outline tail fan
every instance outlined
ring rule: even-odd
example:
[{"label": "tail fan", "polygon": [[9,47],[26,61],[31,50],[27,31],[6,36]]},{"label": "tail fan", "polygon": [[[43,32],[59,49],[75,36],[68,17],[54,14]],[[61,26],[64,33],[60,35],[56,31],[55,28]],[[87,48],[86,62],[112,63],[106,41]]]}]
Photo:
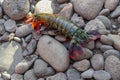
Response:
[{"label": "tail fan", "polygon": [[71,59],[76,60],[77,60],[78,56],[81,56],[79,55],[83,54],[83,50],[81,45],[77,45],[71,44],[73,45],[70,45],[69,49],[70,57]]}]

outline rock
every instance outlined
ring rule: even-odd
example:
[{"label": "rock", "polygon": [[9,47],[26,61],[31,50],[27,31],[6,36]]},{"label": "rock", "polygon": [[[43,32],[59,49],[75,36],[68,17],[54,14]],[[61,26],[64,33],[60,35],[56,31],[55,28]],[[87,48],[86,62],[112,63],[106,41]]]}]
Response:
[{"label": "rock", "polygon": [[30,10],[33,14],[35,10],[35,7],[32,3],[30,6]]},{"label": "rock", "polygon": [[27,46],[27,49],[28,53],[32,54],[35,50],[37,43],[38,42],[34,39],[33,38]]},{"label": "rock", "polygon": [[25,49],[26,49],[27,44],[24,39],[25,38],[20,39],[22,40],[22,48]]},{"label": "rock", "polygon": [[94,31],[98,30],[98,32],[103,31],[104,35],[106,32],[106,28],[104,24],[102,23],[103,22],[98,19],[95,19],[90,21],[86,24],[85,29],[87,32],[93,31],[96,30]]},{"label": "rock", "polygon": [[5,31],[4,25],[0,24],[0,35],[2,35],[6,32]]},{"label": "rock", "polygon": [[31,33],[32,33],[32,28],[31,24],[28,24],[21,26],[18,28],[17,28],[15,33],[17,37],[22,37],[26,36]]},{"label": "rock", "polygon": [[48,77],[46,80],[67,80],[67,78],[65,74],[63,73],[57,73],[56,75]]},{"label": "rock", "polygon": [[4,24],[6,31],[11,32],[15,32],[15,31],[17,27],[16,22],[14,20],[10,19],[8,20],[7,20]]},{"label": "rock", "polygon": [[81,73],[81,77],[89,79],[93,77],[94,70],[93,69],[89,69],[85,71],[86,72]]},{"label": "rock", "polygon": [[114,42],[113,46],[118,50],[120,51],[120,36],[119,35],[109,34],[108,37],[112,38]]},{"label": "rock", "polygon": [[66,37],[62,35],[57,35],[56,34],[55,39],[61,42],[65,42],[66,41]]},{"label": "rock", "polygon": [[78,27],[82,27],[85,26],[85,23],[82,17],[79,17],[78,14],[74,13],[72,17],[71,16],[71,21],[77,25]]},{"label": "rock", "polygon": [[102,43],[109,45],[113,45],[113,39],[105,35],[101,35],[100,40]]},{"label": "rock", "polygon": [[5,80],[2,78],[0,78],[0,80]]},{"label": "rock", "polygon": [[111,75],[107,72],[103,70],[98,70],[100,71],[95,71],[93,75],[93,77],[97,80],[110,80],[111,79]]},{"label": "rock", "polygon": [[120,60],[116,57],[112,55],[108,57],[107,58],[105,61],[105,71],[106,71],[111,74],[113,80],[120,80]]},{"label": "rock", "polygon": [[73,13],[73,5],[70,3],[69,3],[59,12],[59,16],[60,15],[67,18],[68,19],[70,19]]},{"label": "rock", "polygon": [[28,35],[25,39],[25,40],[27,43],[31,41],[32,37],[31,33],[30,35]]},{"label": "rock", "polygon": [[64,3],[70,0],[57,0],[58,3]]},{"label": "rock", "polygon": [[39,0],[35,6],[35,13],[39,14],[40,13],[46,13],[53,14],[54,13],[55,5],[51,2],[53,1],[47,0],[41,0],[40,2]]},{"label": "rock", "polygon": [[95,45],[95,42],[93,41],[88,42],[85,46],[87,46],[85,47],[91,50],[94,49]]},{"label": "rock", "polygon": [[80,60],[87,59],[91,58],[93,54],[93,52],[87,48],[83,48],[83,52],[85,52],[79,56],[77,56],[76,60]]},{"label": "rock", "polygon": [[0,9],[0,18],[2,18],[3,12],[1,6]]},{"label": "rock", "polygon": [[113,55],[119,58],[120,58],[120,52],[116,50],[112,49],[114,50],[109,50],[105,51],[103,55],[105,59],[106,58],[109,56]]},{"label": "rock", "polygon": [[67,73],[68,80],[80,80],[80,74],[77,70],[73,69],[68,69],[66,75]]},{"label": "rock", "polygon": [[8,41],[9,39],[9,35],[6,31],[3,35],[3,36],[0,37],[0,42],[4,41]]},{"label": "rock", "polygon": [[0,19],[0,24],[4,24],[5,23],[5,19]]},{"label": "rock", "polygon": [[[117,20],[118,22],[119,24],[120,22],[120,15]],[[120,33],[120,28],[119,31]]]},{"label": "rock", "polygon": [[35,40],[39,40],[39,38],[43,35],[38,33],[40,32],[38,31],[36,32],[32,32],[33,37]]},{"label": "rock", "polygon": [[119,0],[105,0],[105,8],[110,10],[110,11],[114,10],[117,6],[119,2]]},{"label": "rock", "polygon": [[[37,51],[42,58],[47,62],[57,71],[65,71],[67,68],[69,64],[69,57],[68,52],[64,46],[57,41],[50,37],[46,35],[44,36],[42,36],[39,40],[37,47]],[[48,50],[45,50],[46,49]]]},{"label": "rock", "polygon": [[99,41],[96,41],[95,48],[99,49],[102,45],[103,44]]},{"label": "rock", "polygon": [[119,6],[109,15],[113,18],[117,18],[116,17],[120,16],[120,6]]},{"label": "rock", "polygon": [[104,67],[104,59],[102,55],[100,54],[96,54],[92,56],[91,61],[92,66],[94,70],[102,70]]},{"label": "rock", "polygon": [[6,72],[2,72],[1,75],[4,80],[10,80],[11,79],[11,75]]},{"label": "rock", "polygon": [[10,42],[12,40],[13,40],[15,36],[15,34],[14,33],[10,33],[8,37]]},{"label": "rock", "polygon": [[34,73],[33,70],[33,69],[29,70],[24,74],[24,80],[37,80],[37,78]]},{"label": "rock", "polygon": [[96,0],[89,0],[91,1],[86,0],[82,1],[84,0],[72,0],[73,6],[74,6],[74,10],[80,15],[85,18],[85,19],[90,20],[96,17],[99,13],[102,8],[103,5],[105,0],[100,0],[96,2]]},{"label": "rock", "polygon": [[[2,17],[6,20],[10,19],[11,18],[7,15],[5,15]],[[13,20],[13,19],[12,18],[12,20]]]},{"label": "rock", "polygon": [[11,0],[7,1],[9,0],[4,0],[2,6],[3,4],[3,8],[6,14],[10,17],[15,20],[19,20],[25,17],[26,15],[29,11],[30,5],[29,0],[19,0],[21,1],[15,0]]},{"label": "rock", "polygon": [[[54,70],[51,68],[49,67],[48,69],[48,64],[42,60],[38,59],[37,59],[34,64],[34,68],[33,69],[36,76],[38,77],[51,76],[49,75],[54,74]],[[49,72],[50,72],[50,73],[49,74]]]},{"label": "rock", "polygon": [[40,78],[37,80],[46,80],[44,78]]},{"label": "rock", "polygon": [[102,45],[100,48],[101,51],[104,52],[108,50],[114,49],[112,48],[114,47],[107,45]]},{"label": "rock", "polygon": [[14,37],[13,39],[17,42],[21,42],[21,39],[18,37]]},{"label": "rock", "polygon": [[74,69],[75,68],[79,71],[83,71],[87,70],[90,66],[90,62],[86,59],[83,60],[78,62],[75,62],[73,65]]},{"label": "rock", "polygon": [[26,50],[24,50],[22,54],[23,56],[24,57],[25,57],[31,54]]},{"label": "rock", "polygon": [[33,63],[38,57],[39,56],[33,55],[29,56],[26,57],[26,58],[16,65],[15,70],[16,73],[20,74],[24,73],[31,67]]},{"label": "rock", "polygon": [[23,77],[23,75],[17,74],[15,73],[11,75],[11,80],[24,80]]},{"label": "rock", "polygon": [[110,14],[110,10],[108,9],[104,9],[98,14],[102,15],[107,16]]},{"label": "rock", "polygon": [[102,20],[102,22],[108,30],[109,29],[110,29],[112,25],[111,21],[106,17],[101,15],[99,16],[97,16],[97,20],[98,18],[101,22]]},{"label": "rock", "polygon": [[6,71],[11,74],[14,72],[15,67],[23,58],[21,52],[22,54],[22,49],[20,45],[21,44],[16,43],[18,42],[12,41],[11,42],[7,42],[2,44],[0,47],[0,73],[2,71]]}]

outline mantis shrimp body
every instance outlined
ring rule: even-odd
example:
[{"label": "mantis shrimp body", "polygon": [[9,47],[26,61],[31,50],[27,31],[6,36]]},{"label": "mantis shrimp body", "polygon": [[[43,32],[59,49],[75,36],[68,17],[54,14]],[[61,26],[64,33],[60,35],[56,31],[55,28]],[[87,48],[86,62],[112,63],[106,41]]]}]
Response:
[{"label": "mantis shrimp body", "polygon": [[61,16],[56,15],[52,14],[48,14],[42,13],[44,14],[39,14],[33,15],[30,17],[29,18],[26,22],[29,23],[31,20],[32,22],[32,27],[36,30],[40,30],[42,25],[46,25],[46,28],[54,28],[58,30],[60,32],[71,38],[69,49],[70,53],[70,57],[73,59],[75,59],[75,55],[79,55],[83,53],[82,47],[81,47],[80,43],[85,43],[89,41],[89,37],[87,33],[83,30],[70,21],[66,19]]}]

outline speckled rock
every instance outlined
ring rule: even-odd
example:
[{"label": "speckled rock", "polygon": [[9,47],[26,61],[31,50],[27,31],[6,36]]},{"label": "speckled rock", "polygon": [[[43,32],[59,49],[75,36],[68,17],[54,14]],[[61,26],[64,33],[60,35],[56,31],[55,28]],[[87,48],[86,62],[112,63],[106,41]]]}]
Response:
[{"label": "speckled rock", "polygon": [[33,70],[34,69],[31,69],[27,71],[24,75],[24,80],[37,80],[37,78],[34,73]]},{"label": "speckled rock", "polygon": [[10,19],[8,20],[7,20],[4,24],[6,31],[11,32],[15,32],[15,31],[17,27],[16,22],[14,20]]},{"label": "speckled rock", "polygon": [[72,2],[74,6],[75,11],[80,15],[84,17],[85,19],[90,20],[96,17],[99,13],[102,8],[103,5],[105,0],[98,0],[100,1],[92,0],[72,0]]},{"label": "speckled rock", "polygon": [[113,44],[116,49],[120,51],[120,36],[119,35],[109,34],[108,36],[113,39],[114,43],[115,44]]},{"label": "speckled rock", "polygon": [[106,17],[101,15],[102,16],[97,16],[97,19],[101,20],[107,29],[110,29],[112,25],[111,21]]},{"label": "speckled rock", "polygon": [[109,15],[113,18],[117,18],[116,17],[120,16],[120,6],[119,6]]},{"label": "speckled rock", "polygon": [[93,69],[98,70],[102,70],[104,67],[104,59],[102,55],[100,54],[96,54],[92,56],[91,61],[91,62]]},{"label": "speckled rock", "polygon": [[105,35],[106,31],[106,28],[104,24],[102,23],[103,22],[98,19],[95,19],[90,21],[86,24],[85,29],[87,32],[94,30],[98,30],[98,32],[102,31]]},{"label": "speckled rock", "polygon": [[0,38],[1,43],[3,41],[8,41],[9,39],[9,35],[6,31]]},{"label": "speckled rock", "polygon": [[110,11],[114,10],[117,6],[119,2],[119,0],[105,0],[105,8],[110,10]]},{"label": "speckled rock", "polygon": [[71,21],[77,25],[79,27],[81,27],[85,26],[85,23],[82,17],[78,16],[78,14],[74,13],[72,17],[71,16]]},{"label": "speckled rock", "polygon": [[[65,71],[67,68],[69,64],[69,57],[68,52],[64,46],[54,39],[53,38],[46,35],[42,36],[39,40],[37,47],[37,51],[42,58],[52,66],[55,70],[60,71]],[[46,49],[48,50],[45,50]]]},{"label": "speckled rock", "polygon": [[81,72],[81,77],[89,79],[93,77],[94,71],[93,69],[89,69],[87,70],[82,73]]},{"label": "speckled rock", "polygon": [[34,52],[37,45],[37,41],[34,39],[33,38],[27,46],[27,50],[29,54],[32,54]]},{"label": "speckled rock", "polygon": [[6,14],[10,17],[15,20],[19,20],[25,17],[26,15],[29,11],[30,5],[29,0],[4,0],[2,6],[3,4],[3,8]]},{"label": "speckled rock", "polygon": [[60,15],[67,18],[68,19],[70,19],[73,13],[73,5],[70,3],[69,3],[59,12],[59,16]]},{"label": "speckled rock", "polygon": [[100,39],[101,42],[108,45],[113,45],[113,39],[105,35],[102,35]]},{"label": "speckled rock", "polygon": [[78,62],[75,62],[73,65],[73,67],[74,67],[79,71],[83,71],[87,70],[90,66],[90,62],[86,59],[83,60]]},{"label": "speckled rock", "polygon": [[103,56],[105,57],[103,58],[106,58],[111,55],[113,55],[119,58],[120,60],[120,52],[116,50],[112,49],[113,50],[108,50],[104,52]]},{"label": "speckled rock", "polygon": [[23,75],[17,74],[15,73],[11,75],[11,80],[24,80],[23,77]]},{"label": "speckled rock", "polygon": [[46,80],[67,80],[67,78],[65,74],[63,73],[57,73],[56,75],[48,77]]},{"label": "speckled rock", "polygon": [[0,19],[0,24],[4,24],[5,23],[5,19]]},{"label": "speckled rock", "polygon": [[54,74],[54,70],[50,67],[48,67],[48,64],[42,60],[38,59],[37,59],[34,64],[34,68],[33,69],[36,76],[39,77],[49,76],[53,74]]},{"label": "speckled rock", "polygon": [[120,60],[116,57],[112,55],[108,57],[107,58],[105,61],[105,69],[109,74],[110,72],[110,76],[111,75],[113,80],[120,80]]},{"label": "speckled rock", "polygon": [[26,36],[31,33],[32,33],[32,29],[33,31],[31,24],[25,24],[27,25],[23,25],[18,28],[17,28],[15,33],[17,37],[22,37]]},{"label": "speckled rock", "polygon": [[16,65],[15,70],[16,73],[20,74],[24,73],[31,67],[33,63],[38,57],[39,56],[33,55],[29,56],[26,57],[26,58]]},{"label": "speckled rock", "polygon": [[114,47],[107,45],[102,45],[100,48],[101,51],[104,52],[108,50],[114,49],[112,48]]},{"label": "speckled rock", "polygon": [[111,79],[111,75],[107,72],[103,70],[98,70],[100,71],[95,71],[93,75],[93,77],[97,80],[110,80]]},{"label": "speckled rock", "polygon": [[46,13],[53,14],[54,13],[55,5],[51,2],[53,1],[47,0],[41,0],[38,2],[37,3],[35,6],[35,13]]},{"label": "speckled rock", "polygon": [[107,16],[110,14],[110,10],[108,9],[104,9],[98,14],[102,15]]},{"label": "speckled rock", "polygon": [[31,33],[30,35],[28,35],[25,39],[25,40],[27,43],[31,41],[32,37]]},{"label": "speckled rock", "polygon": [[77,70],[73,69],[68,69],[66,75],[67,73],[68,80],[79,80],[80,78],[80,74]]},{"label": "speckled rock", "polygon": [[16,43],[18,42],[13,41],[12,42],[8,42],[4,43],[0,46],[0,72],[3,71],[7,71],[9,73],[13,73],[16,65],[21,61],[22,61],[23,58],[21,52],[22,54],[22,49],[20,45],[21,44]]},{"label": "speckled rock", "polygon": [[84,46],[91,50],[95,48],[95,41],[91,41],[89,42]]}]

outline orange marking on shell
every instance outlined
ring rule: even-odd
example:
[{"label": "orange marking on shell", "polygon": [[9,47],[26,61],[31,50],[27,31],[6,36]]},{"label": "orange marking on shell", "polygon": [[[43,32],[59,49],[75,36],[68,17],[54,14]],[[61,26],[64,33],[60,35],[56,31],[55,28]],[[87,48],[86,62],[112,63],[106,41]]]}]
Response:
[{"label": "orange marking on shell", "polygon": [[31,23],[33,20],[33,18],[30,18],[25,21],[27,23]]},{"label": "orange marking on shell", "polygon": [[34,29],[38,31],[40,29],[41,25],[48,25],[48,22],[45,20],[40,20],[32,22],[32,26],[33,28]]}]

